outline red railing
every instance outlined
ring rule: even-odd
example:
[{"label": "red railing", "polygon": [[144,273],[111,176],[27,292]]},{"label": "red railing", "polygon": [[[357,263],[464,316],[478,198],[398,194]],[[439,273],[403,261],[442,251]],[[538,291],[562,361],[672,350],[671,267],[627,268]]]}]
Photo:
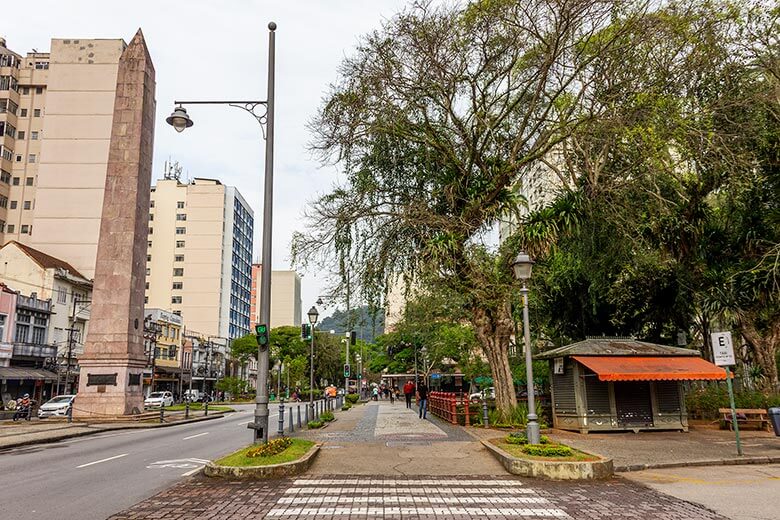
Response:
[{"label": "red railing", "polygon": [[469,426],[471,422],[469,408],[469,395],[466,393],[444,392],[430,392],[428,406],[429,412],[438,417],[453,424],[459,424],[459,416],[464,416],[464,425]]}]

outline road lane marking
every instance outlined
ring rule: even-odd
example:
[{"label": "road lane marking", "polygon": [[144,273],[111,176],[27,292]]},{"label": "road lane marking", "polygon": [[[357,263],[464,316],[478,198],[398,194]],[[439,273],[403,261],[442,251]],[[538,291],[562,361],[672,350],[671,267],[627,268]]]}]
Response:
[{"label": "road lane marking", "polygon": [[210,433],[208,432],[205,432],[201,433],[193,435],[186,437],[183,438],[183,440],[187,440],[198,437],[202,436],[207,435]]},{"label": "road lane marking", "polygon": [[182,474],[181,476],[184,477],[190,476],[196,473],[202,469],[203,467],[203,465],[192,470]]},{"label": "road lane marking", "polygon": [[128,455],[128,453],[124,453],[126,454],[122,454],[115,456],[84,464],[78,466],[75,468],[81,468],[89,466],[96,464],[113,460],[124,457]]}]

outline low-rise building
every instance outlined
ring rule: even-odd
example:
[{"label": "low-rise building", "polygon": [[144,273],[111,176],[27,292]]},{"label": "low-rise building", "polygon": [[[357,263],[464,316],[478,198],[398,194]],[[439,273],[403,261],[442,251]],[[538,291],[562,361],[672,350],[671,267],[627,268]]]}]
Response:
[{"label": "low-rise building", "polygon": [[218,381],[228,375],[227,370],[230,357],[229,342],[226,338],[206,335],[202,333],[187,329],[184,335],[184,340],[191,349],[192,388],[197,389],[209,395],[216,394]]},{"label": "low-rise building", "polygon": [[183,330],[182,317],[161,309],[146,309],[144,326],[145,348],[149,360],[149,364],[144,376],[144,390],[146,394],[156,391],[169,391],[178,396],[182,395],[182,387],[185,383],[183,379],[184,373],[182,366],[182,350]]}]

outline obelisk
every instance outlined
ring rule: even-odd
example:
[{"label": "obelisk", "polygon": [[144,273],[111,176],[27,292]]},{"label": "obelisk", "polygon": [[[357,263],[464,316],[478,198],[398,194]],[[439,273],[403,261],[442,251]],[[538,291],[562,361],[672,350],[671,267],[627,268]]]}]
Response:
[{"label": "obelisk", "polygon": [[145,277],[155,112],[155,71],[140,28],[119,59],[115,100],[96,264],[89,331],[80,365],[79,391],[74,405],[74,416],[93,419],[138,413],[143,410],[142,378],[146,360],[143,337]]}]

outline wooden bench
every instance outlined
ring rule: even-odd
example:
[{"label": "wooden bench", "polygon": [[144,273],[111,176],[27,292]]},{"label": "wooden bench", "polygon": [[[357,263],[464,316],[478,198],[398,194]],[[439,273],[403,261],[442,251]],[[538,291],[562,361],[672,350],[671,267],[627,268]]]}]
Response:
[{"label": "wooden bench", "polygon": [[[769,429],[770,425],[767,411],[763,409],[735,409],[739,426],[751,424],[752,425],[757,425],[759,429]],[[731,431],[733,429],[731,408],[720,408],[721,419],[728,427]]]}]

